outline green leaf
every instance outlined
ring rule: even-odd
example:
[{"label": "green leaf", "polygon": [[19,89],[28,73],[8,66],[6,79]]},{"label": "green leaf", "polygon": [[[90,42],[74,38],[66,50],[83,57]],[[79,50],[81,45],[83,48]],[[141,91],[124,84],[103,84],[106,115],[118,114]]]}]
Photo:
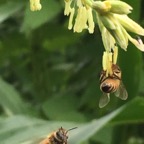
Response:
[{"label": "green leaf", "polygon": [[0,119],[1,132],[0,133],[0,139],[1,143],[8,144],[10,140],[11,144],[22,144],[23,142],[32,143],[39,140],[39,139],[43,137],[44,138],[48,133],[52,132],[62,126],[63,128],[68,129],[74,127],[78,127],[78,128],[74,130],[69,132],[69,144],[79,144],[87,140],[95,134],[99,132],[99,130],[103,128],[105,125],[109,123],[108,127],[109,126],[117,124],[122,124],[123,121],[126,121],[126,123],[144,122],[144,111],[143,113],[144,105],[144,98],[135,98],[137,99],[133,100],[127,104],[119,108],[113,112],[99,119],[91,121],[92,122],[80,124],[80,123],[65,122],[55,121],[43,121],[38,119],[22,116],[16,116],[5,119]]},{"label": "green leaf", "polygon": [[128,46],[128,50],[129,51],[125,52],[120,51],[120,61],[119,61],[121,69],[122,69],[122,79],[125,86],[128,92],[128,96],[129,96],[128,100],[129,100],[136,96],[138,92],[140,83],[140,77],[142,66],[142,53],[135,47],[131,45]]},{"label": "green leaf", "polygon": [[115,118],[111,121],[111,124],[125,124],[130,123],[128,124],[135,123],[144,123],[144,98],[140,97],[138,97],[128,103],[126,105],[123,112],[121,113]]},{"label": "green leaf", "polygon": [[4,81],[0,78],[0,106],[1,104],[3,108],[8,115],[11,115],[20,113],[24,113],[26,109],[24,106],[24,104],[18,93],[14,88],[14,87]]},{"label": "green leaf", "polygon": [[23,5],[24,6],[23,2],[15,1],[8,1],[0,5],[0,23],[1,23],[8,18],[17,12],[21,9],[22,9]]},{"label": "green leaf", "polygon": [[34,141],[39,141],[39,139],[46,137],[47,134],[56,130],[62,126],[67,129],[71,128],[75,126],[76,126],[76,124],[71,122],[72,123],[64,122],[58,122],[44,121],[34,118],[32,118],[24,116],[16,116],[5,119],[6,118],[2,119],[1,117],[0,122],[1,129],[0,134],[0,140],[2,144],[8,144],[10,140],[11,144],[18,144],[27,143],[27,141],[33,142],[37,143]]},{"label": "green leaf", "polygon": [[45,0],[41,1],[42,7],[43,8],[39,11],[35,11],[35,12],[30,11],[30,9],[29,5],[28,5],[26,10],[23,24],[21,30],[24,32],[29,32],[29,30],[33,30],[37,28],[43,24],[49,21],[55,17],[60,11],[62,8],[62,6],[57,2],[53,0],[48,0],[50,1]]},{"label": "green leaf", "polygon": [[67,95],[69,94],[63,96],[55,97],[57,96],[53,96],[53,97],[48,99],[43,105],[43,111],[46,116],[50,119],[58,120],[73,121],[77,121],[77,122],[81,121],[85,121],[86,117],[85,119],[84,115],[79,112],[76,111],[76,110],[78,106],[78,99],[77,99],[72,95]]}]

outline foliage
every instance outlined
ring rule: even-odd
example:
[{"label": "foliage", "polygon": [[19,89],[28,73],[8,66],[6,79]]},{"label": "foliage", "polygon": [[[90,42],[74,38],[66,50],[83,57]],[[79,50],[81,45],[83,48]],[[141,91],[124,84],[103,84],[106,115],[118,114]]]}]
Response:
[{"label": "foliage", "polygon": [[[77,129],[69,132],[69,144],[78,144],[82,143],[89,144],[126,144],[142,144],[144,141],[143,125],[144,119],[144,92],[143,85],[144,81],[143,72],[143,55],[133,46],[129,46],[127,52],[120,50],[119,63],[123,73],[122,78],[129,95],[128,101],[122,101],[116,98],[112,94],[110,104],[106,107],[102,109],[98,108],[99,99],[102,93],[99,89],[99,74],[101,70],[101,64],[103,47],[99,30],[97,25],[94,34],[90,35],[86,31],[80,34],[74,33],[67,29],[68,21],[67,17],[63,17],[63,1],[49,0],[42,0],[42,10],[37,12],[30,12],[28,0],[20,2],[16,0],[7,1],[3,0],[0,3],[0,70],[1,74],[0,83],[0,140],[2,144],[27,144],[38,143],[39,139],[43,138],[49,133],[57,129],[62,126],[66,129],[77,126]],[[143,20],[140,16],[144,13],[140,6],[144,5],[144,2],[139,0],[124,0],[134,8],[133,13],[129,16],[140,22]]]}]

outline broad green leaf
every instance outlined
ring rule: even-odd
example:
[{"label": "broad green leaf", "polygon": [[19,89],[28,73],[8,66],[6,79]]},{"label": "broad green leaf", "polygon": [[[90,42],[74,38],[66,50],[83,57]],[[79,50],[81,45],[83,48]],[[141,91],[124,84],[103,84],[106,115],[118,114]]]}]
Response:
[{"label": "broad green leaf", "polygon": [[56,130],[62,126],[63,127],[67,129],[71,128],[76,126],[76,124],[71,122],[61,122],[43,121],[38,119],[19,115],[20,116],[14,116],[6,119],[1,118],[0,121],[1,130],[0,135],[0,139],[1,143],[6,144],[8,144],[10,140],[11,142],[11,144],[22,144],[24,141],[25,143],[28,141],[32,142],[33,141],[39,141],[39,139],[46,137],[47,134]]},{"label": "broad green leaf", "polygon": [[129,100],[136,96],[138,92],[140,83],[140,77],[142,66],[142,53],[135,47],[131,45],[129,45],[128,48],[127,52],[124,52],[120,51],[120,58],[119,60],[120,66],[122,70],[122,79],[125,86],[128,92],[128,96],[129,96],[128,100]]},{"label": "broad green leaf", "polygon": [[44,114],[48,117],[46,118],[57,120],[74,121],[81,122],[79,121],[84,121],[87,119],[84,116],[84,115],[77,111],[75,110],[78,108],[79,100],[72,95],[66,94],[68,95],[60,96],[54,96],[48,99],[43,105],[43,110]]},{"label": "broad green leaf", "polygon": [[135,123],[144,123],[144,98],[142,97],[138,97],[136,98],[128,103],[127,103],[125,108],[123,112],[121,113],[111,121],[111,124],[125,124],[130,123],[128,124]]},{"label": "broad green leaf", "polygon": [[20,113],[24,113],[26,109],[24,106],[24,104],[19,94],[14,88],[13,86],[7,83],[3,80],[0,77],[0,104],[3,108],[6,113],[6,114],[11,115]]},{"label": "broad green leaf", "polygon": [[57,2],[53,0],[48,0],[50,1],[45,0],[41,1],[42,7],[43,8],[39,11],[35,11],[35,12],[30,11],[30,9],[29,5],[28,5],[26,10],[23,24],[21,29],[22,29],[23,32],[30,32],[28,31],[33,30],[37,28],[43,24],[49,21],[55,17],[60,11],[62,8],[62,7],[59,2]]},{"label": "broad green leaf", "polygon": [[[137,49],[134,45],[130,44],[129,45],[127,49],[127,52],[120,50],[119,56],[119,60],[120,66],[122,70],[122,79],[126,88],[128,92],[129,97],[128,101],[129,100],[136,96],[138,92],[139,88],[140,80],[141,79],[140,75],[142,67],[142,52]],[[127,2],[129,3],[133,6],[134,10],[133,11],[132,16],[134,20],[139,17],[140,13],[140,0],[135,0]]]},{"label": "broad green leaf", "polygon": [[20,10],[21,10],[24,5],[24,3],[19,1],[6,1],[6,2],[0,5],[0,23],[1,23],[8,18]]},{"label": "broad green leaf", "polygon": [[[25,142],[26,143],[30,142],[31,143],[43,137],[43,138],[49,133],[57,129],[62,126],[63,127],[67,129],[78,126],[78,128],[70,132],[69,133],[69,143],[72,144],[79,144],[87,140],[95,134],[99,132],[99,130],[103,128],[107,123],[111,124],[107,126],[109,126],[117,124],[122,124],[125,119],[126,121],[125,125],[126,124],[138,122],[144,122],[144,115],[142,110],[144,109],[144,98],[135,98],[137,99],[133,100],[127,104],[119,108],[113,112],[101,118],[96,120],[92,120],[91,122],[87,123],[80,124],[80,123],[65,122],[51,121],[42,121],[38,119],[22,116],[15,116],[10,118],[4,119],[0,119],[0,124],[1,128],[0,139],[1,143],[8,144],[10,140],[12,144],[21,144]],[[20,124],[16,123],[20,122]]]}]

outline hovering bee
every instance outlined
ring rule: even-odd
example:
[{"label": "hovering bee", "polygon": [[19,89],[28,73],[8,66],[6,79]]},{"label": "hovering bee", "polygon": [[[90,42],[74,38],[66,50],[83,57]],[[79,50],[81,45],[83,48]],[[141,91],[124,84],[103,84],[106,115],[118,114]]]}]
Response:
[{"label": "hovering bee", "polygon": [[125,88],[121,79],[121,71],[118,65],[114,64],[112,64],[112,70],[113,74],[111,75],[106,76],[106,71],[102,70],[100,78],[100,88],[103,93],[103,94],[100,99],[99,103],[99,107],[101,108],[105,106],[109,103],[110,99],[110,93],[114,93],[116,97],[121,98],[119,99],[126,100],[128,98],[128,94]]},{"label": "hovering bee", "polygon": [[46,139],[45,139],[41,142],[38,144],[67,144],[68,135],[67,137],[67,135],[68,131],[78,128],[76,127],[72,128],[68,130],[66,130],[61,127],[61,129],[60,127],[57,131],[53,132],[49,135],[48,135]]}]

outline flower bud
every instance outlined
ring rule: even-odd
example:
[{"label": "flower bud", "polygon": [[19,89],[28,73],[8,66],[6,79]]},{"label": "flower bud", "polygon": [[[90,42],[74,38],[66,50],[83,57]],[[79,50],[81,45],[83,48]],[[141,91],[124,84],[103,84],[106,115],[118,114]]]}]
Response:
[{"label": "flower bud", "polygon": [[106,51],[110,52],[113,47],[114,49],[115,44],[115,40],[113,36],[111,34],[106,28],[103,24],[100,18],[99,19],[99,14],[97,14],[97,20],[99,27],[99,28],[101,32],[103,44]]},{"label": "flower bud", "polygon": [[128,38],[123,28],[119,23],[116,30],[109,30],[112,35],[115,39],[116,41],[120,46],[122,48],[126,51],[127,50],[128,42]]},{"label": "flower bud", "polygon": [[131,19],[126,15],[115,15],[116,17],[124,28],[129,31],[137,34],[140,35],[144,36],[144,29],[138,24]]},{"label": "flower bud", "polygon": [[115,40],[108,30],[104,27],[102,31],[102,38],[104,46],[107,52],[108,50],[110,52],[113,47],[114,49],[115,41]]},{"label": "flower bud", "polygon": [[110,3],[111,2],[107,1],[105,3],[100,1],[96,1],[92,3],[92,6],[97,12],[102,14],[103,13],[109,12],[109,11],[111,7]]},{"label": "flower bud", "polygon": [[100,19],[105,27],[112,30],[116,29],[115,20],[115,19],[113,15],[113,14],[108,13],[108,14],[103,15],[99,15],[99,19]]},{"label": "flower bud", "polygon": [[111,5],[110,12],[118,14],[127,14],[131,13],[131,11],[133,8],[129,5],[127,3],[120,1],[116,1],[118,0],[114,1],[108,0],[106,1],[104,1],[104,3],[108,3],[106,2],[109,1],[110,5]]}]

